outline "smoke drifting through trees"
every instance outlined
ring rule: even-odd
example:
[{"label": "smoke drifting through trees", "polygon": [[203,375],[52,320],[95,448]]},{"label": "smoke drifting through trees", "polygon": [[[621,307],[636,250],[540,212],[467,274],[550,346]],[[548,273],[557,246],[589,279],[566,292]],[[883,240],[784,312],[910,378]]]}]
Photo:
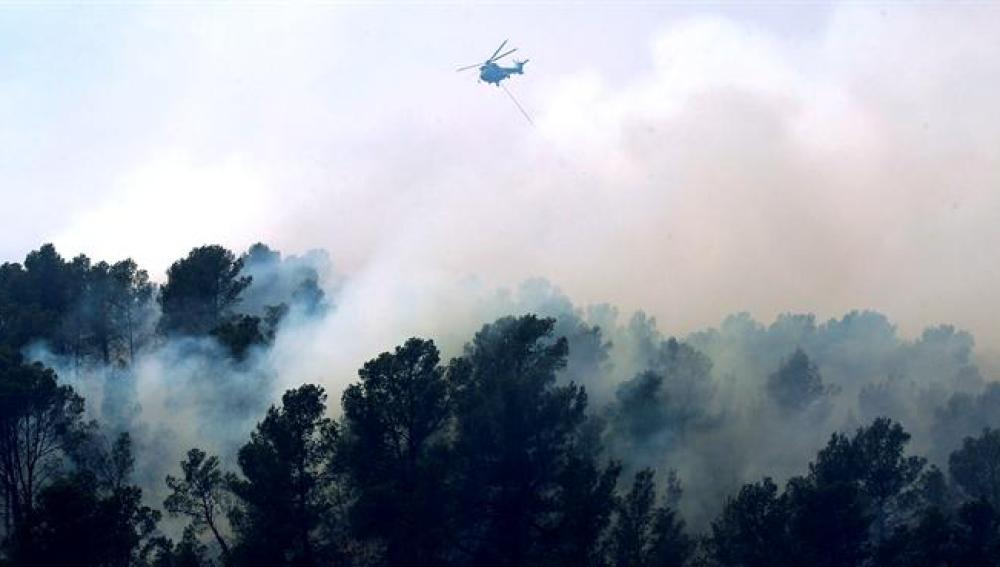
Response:
[{"label": "smoke drifting through trees", "polygon": [[[360,327],[356,338],[338,331],[340,282],[323,252],[285,258],[259,243],[240,256],[215,245],[201,247],[174,263],[160,287],[131,261],[95,264],[82,255],[66,262],[48,245],[0,269],[0,323],[7,387],[31,383],[41,393],[42,414],[11,397],[10,417],[43,420],[55,459],[38,487],[19,486],[14,468],[3,468],[7,537],[25,522],[26,502],[43,508],[38,516],[57,523],[56,498],[76,498],[95,515],[105,502],[128,502],[123,541],[143,542],[171,557],[213,555],[236,564],[279,564],[293,556],[307,564],[331,557],[398,564],[681,564],[696,551],[722,564],[754,564],[742,542],[749,537],[745,514],[760,514],[767,537],[788,533],[800,548],[774,546],[761,564],[822,559],[813,521],[836,502],[844,505],[840,564],[912,551],[913,530],[938,528],[950,545],[975,553],[963,533],[997,506],[997,435],[983,428],[1000,428],[1000,386],[979,371],[970,334],[946,325],[926,329],[916,340],[902,339],[886,316],[866,310],[821,323],[809,314],[783,314],[768,326],[738,313],[714,328],[672,338],[642,311],[623,317],[613,305],[578,306],[545,280],[529,280],[513,293],[465,287],[451,316],[431,320],[426,335],[372,359],[393,344],[368,344],[372,335]],[[369,348],[359,378],[333,375],[314,354],[317,343],[327,350]],[[8,556],[17,562],[49,536],[32,534],[27,541],[9,543]],[[179,541],[168,544],[153,533],[158,507],[172,514],[159,524]],[[101,425],[85,424],[75,395],[86,398],[86,415]],[[896,462],[889,472],[864,470],[874,462]],[[896,461],[869,452],[887,442]],[[961,503],[978,499],[987,507],[978,511]],[[118,443],[81,441],[124,435]],[[871,480],[883,472],[894,484]]]}]

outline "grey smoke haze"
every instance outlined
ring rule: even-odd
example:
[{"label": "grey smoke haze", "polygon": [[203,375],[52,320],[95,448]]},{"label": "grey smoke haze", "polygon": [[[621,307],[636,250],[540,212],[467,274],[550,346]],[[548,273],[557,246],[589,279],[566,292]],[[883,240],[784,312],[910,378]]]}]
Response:
[{"label": "grey smoke haze", "polygon": [[[347,292],[374,303],[358,309],[382,313],[394,307],[440,313],[452,297],[439,289],[472,274],[490,285],[514,285],[527,277],[546,276],[578,300],[646,309],[675,328],[693,330],[745,309],[767,320],[784,311],[813,311],[826,318],[860,307],[885,311],[911,337],[927,325],[949,320],[975,333],[982,349],[995,350],[1000,337],[990,319],[1000,276],[994,245],[1000,235],[997,183],[1000,78],[1000,18],[994,5],[853,5],[770,8],[621,6],[253,7],[97,9],[5,8],[4,53],[0,186],[21,205],[5,209],[5,257],[17,257],[44,239],[100,257],[134,256],[155,275],[185,248],[213,240],[239,250],[260,239],[288,252],[323,247],[363,290]],[[489,51],[505,34],[531,58],[530,73],[510,85],[535,116],[538,129],[529,128],[500,93],[452,70]]]},{"label": "grey smoke haze", "polygon": [[[746,483],[767,475],[782,480],[802,472],[833,431],[849,430],[884,415],[899,421],[914,435],[911,449],[941,466],[964,437],[1000,424],[996,409],[1000,384],[977,368],[972,335],[947,325],[928,328],[914,341],[900,336],[892,322],[876,312],[852,312],[825,322],[810,314],[786,314],[765,325],[744,313],[729,316],[718,325],[687,335],[674,333],[643,312],[626,313],[609,304],[581,306],[547,281],[534,278],[511,290],[486,288],[471,281],[457,290],[448,325],[434,335],[431,328],[441,323],[431,317],[426,329],[407,328],[404,321],[415,314],[405,313],[397,330],[401,338],[413,333],[436,339],[446,356],[458,355],[477,327],[503,315],[532,312],[557,318],[556,333],[569,339],[570,361],[561,378],[586,385],[591,414],[606,422],[607,457],[623,460],[627,473],[653,466],[664,479],[675,470],[685,490],[679,507],[695,529],[703,529],[718,512],[725,497]],[[198,446],[219,454],[233,468],[235,453],[265,410],[286,389],[307,381],[323,383],[331,392],[331,413],[338,415],[340,388],[356,379],[356,373],[332,374],[328,364],[346,364],[353,355],[368,359],[397,343],[378,325],[370,333],[349,297],[339,293],[323,299],[335,308],[315,310],[312,296],[297,294],[295,281],[316,281],[316,267],[329,268],[322,253],[247,264],[264,283],[251,285],[246,296],[259,299],[285,281],[285,294],[272,294],[269,301],[291,301],[273,347],[254,347],[244,360],[234,360],[211,338],[169,338],[146,347],[129,368],[96,366],[53,355],[39,344],[28,354],[54,368],[86,397],[91,417],[99,418],[110,431],[130,430],[138,448],[138,478],[153,504],[165,496],[162,481],[190,446]],[[818,368],[824,386],[817,398],[800,398],[794,407],[784,406],[771,390],[771,377],[796,349],[802,349]],[[319,283],[334,281],[352,290],[353,282],[341,282],[333,269]],[[334,337],[340,341],[324,349],[303,348]],[[379,340],[389,341],[365,353],[353,349]],[[251,303],[237,309],[256,309]]]},{"label": "grey smoke haze", "polygon": [[[217,241],[239,251],[260,240],[288,252],[325,248],[345,281],[322,283],[336,308],[323,317],[294,314],[279,331],[274,348],[256,353],[242,367],[220,360],[210,342],[163,345],[135,364],[134,396],[150,439],[164,440],[164,450],[140,457],[174,464],[190,442],[224,451],[238,443],[278,392],[304,382],[321,382],[335,400],[365,360],[413,335],[433,338],[452,356],[483,322],[530,309],[601,325],[612,344],[607,382],[587,383],[596,403],[615,403],[618,385],[645,369],[641,345],[678,335],[712,358],[711,386],[690,423],[656,429],[652,444],[634,453],[663,469],[676,468],[688,490],[681,507],[695,521],[711,514],[721,492],[764,474],[796,474],[834,428],[849,427],[885,411],[916,433],[916,447],[931,452],[987,419],[996,392],[982,384],[997,375],[968,370],[978,354],[1000,351],[996,290],[1000,288],[1000,109],[1000,10],[989,5],[852,5],[746,10],[735,7],[319,7],[105,8],[2,8],[0,23],[0,184],[5,197],[3,256],[12,259],[51,238],[66,255],[82,250],[96,258],[134,257],[156,275],[193,246]],[[825,381],[839,388],[823,412],[781,417],[766,396],[764,382],[797,345],[815,358]],[[534,115],[537,128],[527,126],[501,94],[452,71],[484,55],[508,33],[532,61],[512,88]],[[565,296],[536,282],[523,291],[497,293],[535,276],[555,283]],[[779,314],[816,313],[813,330]],[[871,314],[844,323],[854,308],[884,312],[891,324]],[[658,328],[631,318],[637,308],[657,317]],[[953,323],[976,338],[937,329],[940,323]],[[93,408],[103,396],[82,386]],[[719,322],[746,310],[768,329],[746,317]]]},{"label": "grey smoke haze", "polygon": [[[500,312],[534,311],[560,318],[556,331],[569,337],[571,357],[565,377],[586,384],[593,413],[606,419],[608,454],[623,461],[627,471],[653,466],[664,479],[674,469],[685,489],[679,508],[697,530],[717,515],[725,497],[736,493],[741,485],[769,476],[781,481],[802,473],[833,431],[851,431],[883,415],[898,421],[913,435],[909,450],[946,470],[948,456],[966,437],[1000,424],[997,377],[978,369],[972,335],[948,325],[929,327],[912,339],[900,335],[895,324],[879,312],[853,311],[829,320],[818,320],[813,314],[783,314],[769,322],[760,322],[745,313],[733,314],[714,326],[688,334],[680,334],[642,313],[620,313],[611,305],[576,306],[562,292],[543,281],[527,281],[514,295],[502,295],[493,306]],[[783,407],[770,390],[770,378],[796,349],[802,349],[816,366],[825,387],[817,399],[799,398],[797,407]],[[579,330],[598,324],[602,330],[600,342]]]}]

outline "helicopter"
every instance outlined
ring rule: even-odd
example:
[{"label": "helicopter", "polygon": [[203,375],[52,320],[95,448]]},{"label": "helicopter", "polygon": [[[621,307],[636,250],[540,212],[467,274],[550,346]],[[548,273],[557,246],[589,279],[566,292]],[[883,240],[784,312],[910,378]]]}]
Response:
[{"label": "helicopter", "polygon": [[501,82],[514,74],[523,74],[523,66],[528,60],[520,61],[514,60],[514,67],[503,67],[497,64],[496,61],[514,52],[517,48],[510,49],[502,54],[499,54],[506,44],[508,40],[504,40],[494,53],[484,62],[459,68],[458,72],[478,67],[480,72],[479,78],[483,82],[490,83],[499,87]]}]

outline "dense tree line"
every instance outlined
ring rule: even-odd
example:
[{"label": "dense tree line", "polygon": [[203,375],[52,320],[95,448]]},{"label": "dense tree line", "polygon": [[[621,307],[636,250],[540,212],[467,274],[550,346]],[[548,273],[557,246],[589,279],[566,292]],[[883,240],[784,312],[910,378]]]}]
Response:
[{"label": "dense tree line", "polygon": [[[954,449],[943,471],[908,451],[910,436],[895,420],[879,417],[848,432],[834,432],[805,470],[783,482],[765,477],[729,494],[720,513],[705,531],[690,531],[676,508],[684,493],[676,476],[623,465],[615,456],[626,450],[669,450],[669,441],[654,437],[650,422],[693,428],[713,418],[687,402],[711,396],[710,359],[687,343],[651,336],[646,370],[620,386],[611,414],[592,407],[585,388],[568,377],[590,374],[601,355],[573,356],[573,336],[602,351],[599,331],[534,315],[503,317],[479,329],[458,356],[444,361],[433,340],[413,338],[365,363],[333,412],[323,387],[307,384],[287,391],[261,418],[229,468],[221,458],[194,446],[163,481],[169,495],[161,502],[147,502],[133,477],[135,455],[130,435],[85,418],[85,400],[51,370],[21,353],[39,339],[77,361],[127,364],[138,348],[175,337],[215,337],[236,361],[269,340],[292,303],[319,310],[324,302],[312,274],[259,289],[253,308],[239,309],[262,270],[249,274],[245,263],[278,261],[261,248],[239,257],[218,246],[199,247],[171,267],[160,289],[129,261],[96,269],[84,256],[67,262],[46,245],[23,263],[0,267],[0,467],[3,521],[0,566],[315,566],[326,565],[481,566],[583,565],[612,567],[727,566],[1000,565],[1000,431],[986,428]],[[803,350],[794,350],[769,376],[764,389],[783,413],[819,412],[831,390]],[[98,273],[125,274],[106,287]],[[167,538],[167,520],[186,526]]]},{"label": "dense tree line", "polygon": [[[243,357],[251,346],[266,344],[273,339],[276,327],[294,304],[312,313],[326,308],[324,295],[318,286],[318,276],[313,268],[292,258],[291,270],[283,270],[281,255],[262,244],[256,244],[240,257],[220,245],[199,246],[169,267],[165,284],[158,286],[151,282],[148,273],[129,258],[112,264],[104,262],[94,263],[84,254],[67,261],[49,243],[28,254],[23,263],[4,263],[0,268],[0,347],[16,352],[34,343],[42,342],[56,354],[70,356],[78,363],[128,364],[140,349],[161,339],[180,336],[213,336],[237,358]],[[248,297],[248,307],[241,305]]]},{"label": "dense tree line", "polygon": [[23,264],[5,263],[0,268],[0,344],[16,350],[33,341],[44,340],[58,353],[70,355],[79,360],[88,357],[96,358],[105,364],[133,356],[138,346],[148,339],[154,288],[145,271],[138,268],[133,260],[125,260],[112,264],[101,262],[94,264],[85,255],[66,262],[49,243],[28,255]]}]

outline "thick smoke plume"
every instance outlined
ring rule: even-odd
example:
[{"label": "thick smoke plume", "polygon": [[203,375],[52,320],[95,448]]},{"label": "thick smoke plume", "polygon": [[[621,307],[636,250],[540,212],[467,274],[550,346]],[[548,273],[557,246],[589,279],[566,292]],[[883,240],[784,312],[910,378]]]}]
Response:
[{"label": "thick smoke plume", "polygon": [[[447,313],[452,282],[474,274],[492,287],[539,276],[551,279],[582,303],[609,301],[627,310],[643,309],[687,333],[746,309],[769,321],[782,312],[815,312],[822,320],[862,307],[888,312],[906,337],[915,337],[927,326],[949,321],[975,334],[983,352],[995,352],[1000,337],[981,303],[1000,283],[991,242],[998,240],[997,154],[1000,47],[996,7],[982,5],[869,7],[852,4],[793,11],[790,20],[746,17],[744,12],[704,14],[695,9],[634,7],[566,22],[565,10],[554,8],[441,12],[406,10],[241,11],[137,12],[123,24],[121,42],[132,46],[108,67],[140,76],[130,91],[103,77],[92,78],[101,88],[72,99],[109,123],[126,122],[135,134],[97,178],[79,182],[77,161],[60,168],[73,184],[36,170],[1,181],[15,193],[33,194],[38,187],[76,196],[80,185],[104,188],[67,222],[25,241],[12,258],[53,235],[61,249],[87,250],[96,257],[133,257],[157,275],[180,250],[212,241],[240,250],[260,238],[282,250],[327,249],[360,288],[348,292],[373,303],[365,308]],[[502,95],[456,75],[450,62],[482,50],[484,30],[519,29],[517,44],[538,65],[513,88],[540,125],[527,129]],[[128,100],[157,100],[155,118]],[[70,141],[75,149],[92,147],[94,135]],[[420,57],[399,57],[418,44]]]},{"label": "thick smoke plume", "polygon": [[[166,36],[186,47],[160,52],[156,72],[182,74],[195,61],[194,81],[151,80],[150,85],[184,84],[176,105],[165,104],[158,131],[171,142],[130,151],[121,172],[100,178],[113,189],[55,233],[61,248],[86,250],[98,257],[148,256],[155,275],[187,247],[214,240],[240,250],[260,238],[288,251],[324,246],[341,273],[320,253],[282,259],[260,250],[248,257],[246,272],[256,283],[242,296],[244,313],[264,317],[272,305],[288,303],[269,346],[256,346],[234,361],[213,338],[164,339],[139,352],[129,366],[81,366],[38,345],[29,350],[87,396],[90,411],[114,428],[136,431],[140,473],[155,500],[164,476],[193,444],[230,458],[266,408],[288,387],[319,382],[336,398],[366,360],[414,335],[436,339],[446,356],[455,355],[481,325],[503,315],[533,312],[554,317],[570,344],[570,362],[562,378],[586,385],[592,413],[605,421],[608,452],[632,469],[675,470],[685,490],[679,506],[698,529],[717,512],[723,498],[745,481],[798,474],[830,434],[889,414],[914,434],[913,448],[940,464],[965,436],[997,424],[995,291],[1000,285],[994,242],[1000,241],[1000,106],[1000,19],[992,6],[870,8],[849,4],[826,11],[815,34],[789,35],[723,16],[667,18],[625,79],[556,47],[518,94],[537,118],[538,129],[529,129],[474,84],[464,88],[435,66],[390,75],[393,81],[413,80],[408,99],[365,101],[375,108],[350,121],[351,105],[333,109],[347,76],[364,78],[367,62],[315,62],[315,53],[343,53],[317,19],[292,17],[271,23],[266,13],[254,13],[228,39],[254,56],[236,58],[211,38],[225,20],[209,14],[195,26],[153,25],[152,42]],[[357,53],[415,27],[404,13],[385,20],[380,38],[344,37]],[[165,244],[185,210],[204,193],[207,201],[181,244]],[[149,67],[148,46],[119,62],[124,69]],[[789,392],[785,376],[802,371],[810,386]],[[450,48],[433,48],[433,62],[451,57]],[[556,24],[523,39],[538,43]],[[216,211],[231,203],[232,216],[220,219]]]},{"label": "thick smoke plume", "polygon": [[[545,279],[527,280],[513,290],[490,289],[471,281],[457,285],[445,327],[433,314],[403,313],[417,322],[427,315],[425,327],[371,325],[354,303],[371,304],[350,295],[357,283],[338,275],[323,252],[288,258],[257,244],[244,257],[244,272],[254,277],[236,311],[256,314],[282,303],[288,306],[274,333],[273,343],[250,347],[248,355],[236,358],[213,337],[166,337],[145,346],[129,365],[82,364],[37,344],[28,351],[76,387],[87,398],[90,412],[112,431],[131,431],[138,448],[138,476],[153,501],[163,496],[162,479],[193,445],[220,454],[228,464],[266,408],[287,388],[318,381],[336,397],[358,375],[346,365],[359,364],[413,335],[436,339],[446,356],[458,355],[478,326],[507,314],[536,313],[556,319],[555,334],[569,340],[569,360],[560,378],[586,386],[591,413],[605,424],[606,457],[621,460],[628,474],[652,466],[665,478],[675,475],[683,489],[679,507],[692,526],[702,529],[718,512],[726,496],[766,474],[781,480],[800,473],[833,431],[848,431],[879,416],[892,417],[914,435],[913,449],[942,466],[964,437],[1000,424],[996,407],[1000,388],[978,369],[972,335],[947,325],[927,328],[916,340],[902,337],[888,317],[874,311],[856,311],[822,322],[811,314],[785,314],[765,324],[744,313],[728,316],[718,326],[687,333],[676,332],[640,310],[629,314],[609,304],[579,305]],[[323,342],[340,334],[338,343]]]}]

